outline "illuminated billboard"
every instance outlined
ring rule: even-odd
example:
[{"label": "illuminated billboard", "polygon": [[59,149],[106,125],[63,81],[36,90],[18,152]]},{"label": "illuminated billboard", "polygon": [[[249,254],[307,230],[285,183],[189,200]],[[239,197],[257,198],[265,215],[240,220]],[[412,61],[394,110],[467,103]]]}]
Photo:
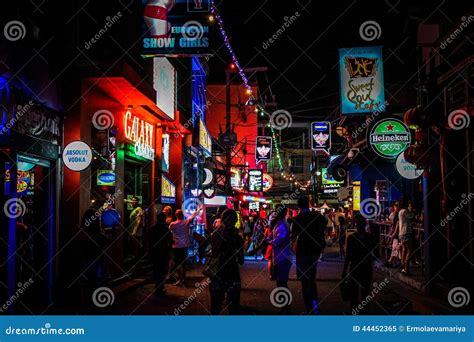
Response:
[{"label": "illuminated billboard", "polygon": [[359,48],[344,48],[339,50],[340,76],[341,106],[341,114],[352,114],[372,112],[384,112],[385,104],[382,53],[382,47],[361,47]]}]

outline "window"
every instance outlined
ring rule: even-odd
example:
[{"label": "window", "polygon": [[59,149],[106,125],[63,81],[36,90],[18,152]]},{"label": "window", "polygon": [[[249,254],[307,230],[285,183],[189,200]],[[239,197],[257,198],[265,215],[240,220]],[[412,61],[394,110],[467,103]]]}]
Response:
[{"label": "window", "polygon": [[303,156],[299,155],[291,155],[289,159],[289,164],[290,172],[294,173],[295,174],[300,174],[304,173],[304,160]]}]

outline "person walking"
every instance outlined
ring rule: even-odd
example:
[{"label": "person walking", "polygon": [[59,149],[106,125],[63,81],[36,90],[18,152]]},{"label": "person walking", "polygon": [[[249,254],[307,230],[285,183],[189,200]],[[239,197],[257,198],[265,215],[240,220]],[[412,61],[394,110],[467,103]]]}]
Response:
[{"label": "person walking", "polygon": [[344,264],[342,275],[342,279],[349,282],[351,291],[350,296],[350,300],[352,309],[356,308],[361,301],[369,295],[373,274],[373,268],[372,264],[373,258],[373,251],[376,246],[375,240],[371,234],[366,231],[366,219],[358,212],[354,217],[354,221],[356,232],[350,235],[347,240],[346,258]]},{"label": "person walking", "polygon": [[325,230],[327,223],[326,218],[318,212],[310,211],[309,206],[309,198],[305,196],[298,197],[299,214],[293,220],[291,228],[291,239],[293,242],[296,258],[297,276],[301,282],[306,314],[318,314],[319,310],[318,297],[316,281],[317,266],[318,260],[325,245]]},{"label": "person walking", "polygon": [[227,296],[228,309],[230,314],[238,314],[240,311],[240,302],[241,282],[239,265],[244,264],[244,242],[236,227],[238,216],[235,210],[227,209],[222,214],[219,224],[210,237],[211,251],[205,268],[203,272],[210,279],[209,286],[211,305],[211,315],[218,315],[222,313],[222,308],[225,297]]},{"label": "person walking", "polygon": [[134,196],[129,202],[130,202],[133,208],[131,212],[129,217],[130,221],[129,236],[130,249],[132,256],[131,261],[132,259],[134,263],[138,260],[143,252],[143,229],[145,224],[144,219],[144,211],[140,205],[140,201],[138,197]]},{"label": "person walking", "polygon": [[173,243],[172,247],[173,251],[173,273],[176,279],[174,286],[183,285],[185,281],[186,271],[186,262],[188,250],[191,245],[190,232],[190,226],[193,220],[201,210],[196,211],[187,219],[185,219],[182,210],[177,210],[175,214],[176,216],[176,221],[173,221],[169,226],[169,230],[171,231],[173,238]]},{"label": "person walking", "polygon": [[[412,222],[414,217],[413,208],[413,203],[410,201],[406,201],[403,206],[398,215],[398,232],[399,240],[401,244],[401,258],[402,268],[401,272],[405,274],[409,274],[409,264],[411,255],[412,245],[412,238],[413,226]],[[396,235],[397,231],[395,231],[394,236]]]},{"label": "person walking", "polygon": [[[276,208],[274,217],[270,223],[271,235],[269,243],[272,247],[272,275],[278,288],[288,288],[288,282],[289,274],[292,264],[290,229],[286,220],[287,208],[282,205],[278,205]],[[289,304],[281,309],[280,313],[285,314],[290,314],[290,306]]]},{"label": "person walking", "polygon": [[157,221],[155,225],[150,228],[148,233],[150,246],[150,254],[153,267],[153,276],[156,286],[154,295],[161,296],[165,295],[164,286],[169,267],[169,259],[171,248],[173,244],[173,238],[166,223],[167,216],[164,212],[160,212],[157,216]]}]

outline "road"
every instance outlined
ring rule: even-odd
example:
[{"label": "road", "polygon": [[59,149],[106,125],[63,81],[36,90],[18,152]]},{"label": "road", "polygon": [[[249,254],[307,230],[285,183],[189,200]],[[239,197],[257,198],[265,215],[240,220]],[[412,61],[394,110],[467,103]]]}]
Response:
[{"label": "road", "polygon": [[[150,282],[141,282],[141,285],[117,295],[113,306],[106,309],[110,314],[173,315],[210,315],[209,293],[207,288],[206,279],[201,272],[203,266],[191,265],[188,274],[186,286],[174,286],[168,283],[165,287],[167,294],[166,298],[157,298],[154,294],[154,285]],[[446,314],[453,313],[446,304],[425,296],[421,296],[413,289],[394,278],[378,271],[374,273],[374,285],[378,290],[372,292],[373,298],[367,301],[363,314]],[[241,267],[242,289],[241,296],[242,314],[255,315],[274,315],[279,313],[279,308],[274,306],[270,299],[271,292],[277,286],[269,278],[266,261],[247,258],[245,264]],[[348,302],[343,302],[339,289],[343,264],[343,260],[338,257],[335,248],[329,248],[325,254],[324,260],[319,262],[317,281],[321,314],[327,315],[360,314],[359,312],[352,312]],[[300,284],[296,279],[296,272],[294,264],[290,273],[289,289],[292,296],[291,313],[295,315],[303,314],[304,308]]]}]

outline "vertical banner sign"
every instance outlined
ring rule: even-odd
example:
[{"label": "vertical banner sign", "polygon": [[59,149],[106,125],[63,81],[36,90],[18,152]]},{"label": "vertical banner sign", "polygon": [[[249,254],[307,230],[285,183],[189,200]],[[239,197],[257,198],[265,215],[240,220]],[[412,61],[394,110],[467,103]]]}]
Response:
[{"label": "vertical banner sign", "polygon": [[170,204],[176,202],[176,187],[169,179],[164,176],[162,176],[161,181],[161,202]]},{"label": "vertical banner sign", "polygon": [[372,112],[376,111],[379,112],[383,111],[385,106],[382,53],[382,47],[366,47],[362,48],[345,48],[339,50],[340,60],[341,114],[352,114]]},{"label": "vertical banner sign", "polygon": [[360,211],[361,193],[361,189],[360,185],[354,185],[353,188],[353,202],[352,200],[353,206],[353,210],[356,211]]},{"label": "vertical banner sign", "polygon": [[143,28],[142,51],[145,56],[167,55],[171,57],[196,55],[209,53],[210,26],[208,25],[211,12],[211,0],[142,0],[143,6]]},{"label": "vertical banner sign", "polygon": [[323,151],[328,154],[330,154],[331,144],[331,126],[330,122],[311,122],[311,130],[312,150],[317,151]]},{"label": "vertical banner sign", "polygon": [[170,146],[170,138],[169,134],[163,134],[162,137],[162,166],[161,168],[163,172],[169,172],[169,166]]},{"label": "vertical banner sign", "polygon": [[166,57],[157,57],[153,59],[153,87],[156,92],[156,105],[173,121],[175,117],[176,107],[176,73],[174,68]]},{"label": "vertical banner sign", "polygon": [[257,164],[261,162],[262,161],[266,162],[271,159],[272,153],[272,137],[264,136],[257,136],[256,139],[255,157],[256,161]]},{"label": "vertical banner sign", "polygon": [[212,138],[203,121],[200,117],[199,119],[199,144],[201,148],[202,148],[205,155],[209,157],[212,155]]},{"label": "vertical banner sign", "polygon": [[248,170],[248,188],[249,192],[259,192],[263,191],[263,171],[259,169]]}]

